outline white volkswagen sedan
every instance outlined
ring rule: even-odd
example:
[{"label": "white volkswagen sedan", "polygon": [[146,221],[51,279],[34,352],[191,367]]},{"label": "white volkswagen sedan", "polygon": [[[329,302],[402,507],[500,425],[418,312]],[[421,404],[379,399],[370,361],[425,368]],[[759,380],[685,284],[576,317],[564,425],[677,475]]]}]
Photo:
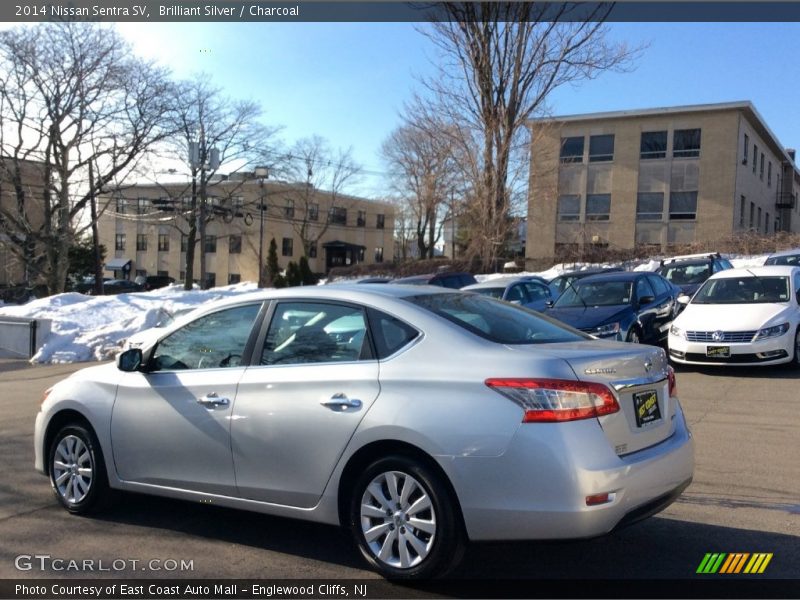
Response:
[{"label": "white volkswagen sedan", "polygon": [[676,362],[706,365],[766,365],[790,363],[800,367],[800,267],[770,266],[748,269],[725,270],[714,275],[698,290],[685,309],[673,322],[668,339],[669,357]]},{"label": "white volkswagen sedan", "polygon": [[437,288],[386,284],[297,288],[261,292],[211,304],[171,324],[141,347],[124,350],[115,363],[83,369],[49,390],[35,424],[35,467],[49,478],[57,500],[69,512],[83,514],[99,509],[111,488],[158,495],[340,525],[348,529],[365,559],[382,574],[393,577],[425,577],[444,573],[456,563],[467,540],[558,539],[597,536],[656,513],[676,499],[693,477],[693,442],[676,395],[674,375],[661,348],[595,340],[529,310],[478,295]]}]

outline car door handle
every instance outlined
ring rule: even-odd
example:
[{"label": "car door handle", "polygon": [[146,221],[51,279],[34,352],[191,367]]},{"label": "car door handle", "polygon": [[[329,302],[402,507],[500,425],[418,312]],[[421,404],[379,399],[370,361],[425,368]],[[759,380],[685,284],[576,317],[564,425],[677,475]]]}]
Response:
[{"label": "car door handle", "polygon": [[358,399],[349,399],[344,393],[338,393],[333,395],[330,399],[320,401],[320,404],[332,410],[339,411],[346,411],[349,409],[359,409],[362,405],[362,401]]},{"label": "car door handle", "polygon": [[207,406],[226,406],[230,404],[230,399],[223,397],[219,397],[217,393],[213,392],[204,396],[197,398],[197,402],[202,405]]}]

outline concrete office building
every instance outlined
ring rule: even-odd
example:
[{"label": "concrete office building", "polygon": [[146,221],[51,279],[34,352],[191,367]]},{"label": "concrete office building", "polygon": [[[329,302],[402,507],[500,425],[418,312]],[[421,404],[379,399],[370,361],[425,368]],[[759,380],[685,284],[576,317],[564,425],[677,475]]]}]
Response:
[{"label": "concrete office building", "polygon": [[562,250],[575,250],[592,243],[627,249],[644,244],[664,253],[672,246],[718,239],[749,230],[768,234],[779,231],[800,232],[800,177],[793,150],[785,149],[750,102],[726,103],[588,114],[534,120],[529,123],[532,140],[526,257],[532,259],[552,257]]},{"label": "concrete office building", "polygon": [[[298,262],[303,253],[303,240],[309,243],[309,265],[313,272],[325,273],[334,267],[393,260],[393,209],[390,204],[313,189],[301,184],[267,181],[262,186],[256,179],[231,179],[210,184],[205,208],[209,219],[206,229],[206,267],[209,286],[258,280],[259,248],[265,265],[271,238],[276,240],[280,268],[284,269],[290,261]],[[185,277],[187,217],[191,204],[191,183],[158,185],[137,185],[113,192],[102,201],[103,213],[99,220],[100,240],[107,247],[106,272],[108,276],[133,279],[139,275],[166,275],[181,280]],[[199,231],[195,253],[194,278],[200,279]]]}]

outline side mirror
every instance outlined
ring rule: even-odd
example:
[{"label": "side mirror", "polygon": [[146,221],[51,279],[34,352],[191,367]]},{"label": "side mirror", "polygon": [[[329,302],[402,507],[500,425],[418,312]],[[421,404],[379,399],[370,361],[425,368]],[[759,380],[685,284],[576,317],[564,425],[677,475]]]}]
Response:
[{"label": "side mirror", "polygon": [[682,294],[677,297],[677,302],[682,305],[685,306],[690,302],[690,298],[687,294]]},{"label": "side mirror", "polygon": [[550,299],[545,302],[547,308],[552,308],[554,305],[554,300]]},{"label": "side mirror", "polygon": [[510,303],[515,305],[519,306],[522,304],[521,300],[511,300]]},{"label": "side mirror", "polygon": [[655,299],[655,297],[651,295],[645,295],[647,296],[642,296],[639,300],[639,302],[640,306],[647,305],[653,303]]},{"label": "side mirror", "polygon": [[133,372],[139,370],[142,364],[143,359],[143,355],[140,348],[132,348],[123,352],[117,356],[117,365],[118,369],[124,372]]}]

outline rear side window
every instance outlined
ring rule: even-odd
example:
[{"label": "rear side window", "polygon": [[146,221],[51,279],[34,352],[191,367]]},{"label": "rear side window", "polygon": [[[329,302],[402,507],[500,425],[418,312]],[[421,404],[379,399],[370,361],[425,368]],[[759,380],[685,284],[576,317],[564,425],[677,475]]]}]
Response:
[{"label": "rear side window", "polygon": [[409,297],[404,299],[476,335],[494,342],[504,344],[534,344],[579,341],[588,337],[534,311],[479,295],[455,293],[451,294],[431,294]]},{"label": "rear side window", "polygon": [[378,359],[383,359],[391,356],[410,343],[420,335],[418,331],[404,322],[392,316],[373,309],[368,309],[368,316],[370,327],[375,345]]}]

